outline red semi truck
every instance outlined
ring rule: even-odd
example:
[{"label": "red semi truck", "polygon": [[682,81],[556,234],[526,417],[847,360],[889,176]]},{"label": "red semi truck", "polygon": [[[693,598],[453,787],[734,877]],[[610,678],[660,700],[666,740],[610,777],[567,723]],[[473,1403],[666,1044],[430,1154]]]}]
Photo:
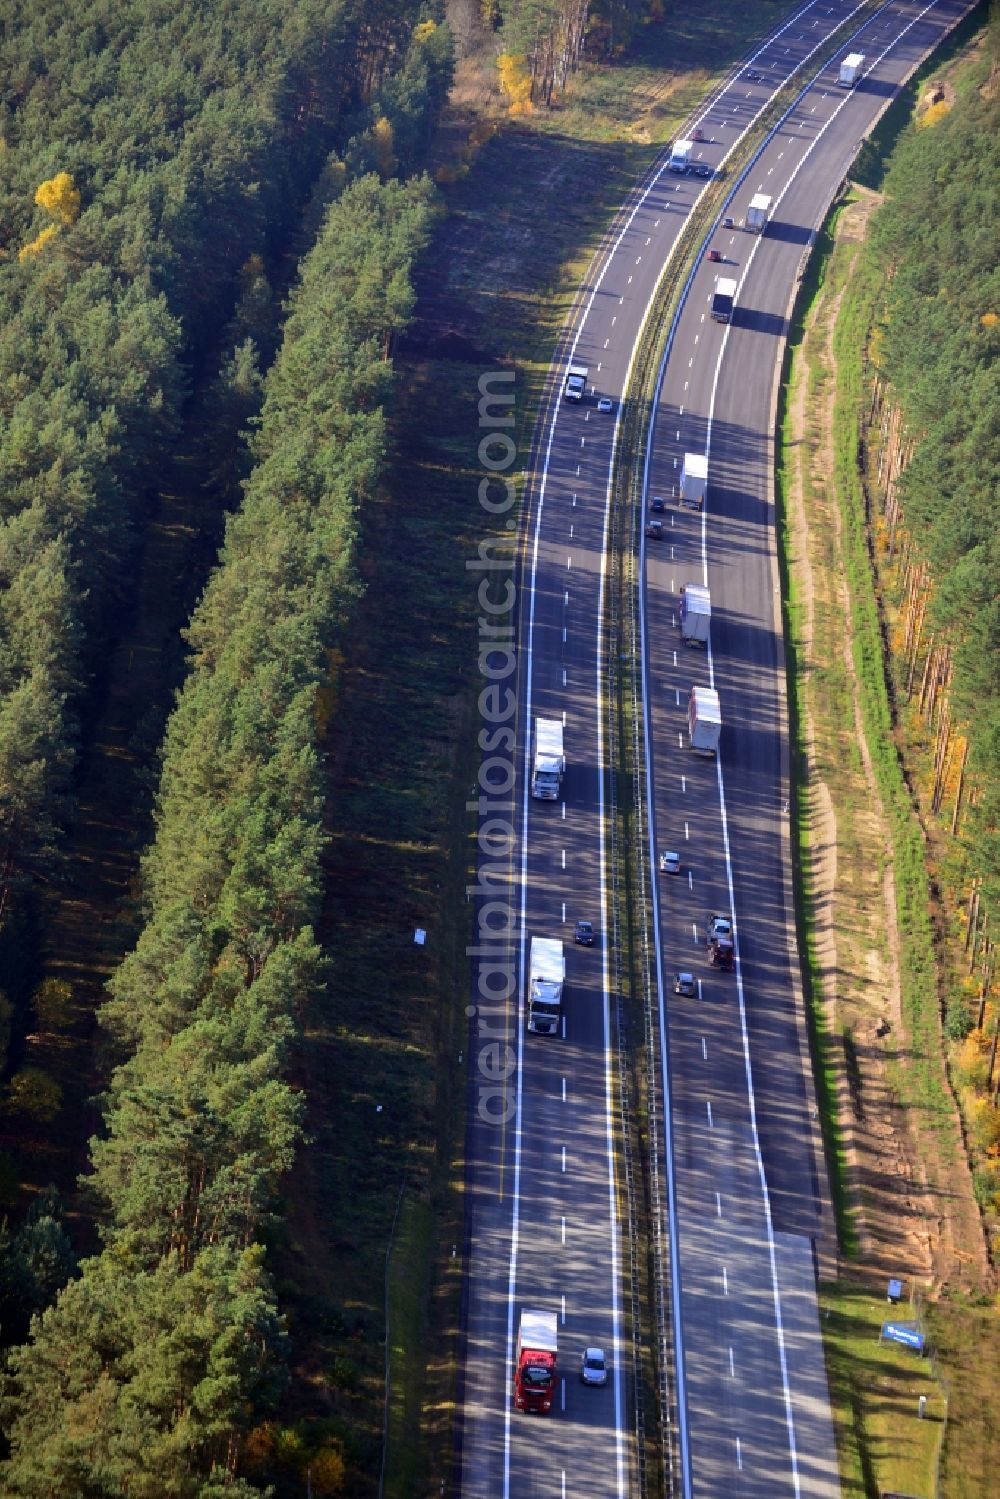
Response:
[{"label": "red semi truck", "polygon": [[548,1413],[551,1408],[555,1386],[555,1372],[557,1356],[557,1314],[534,1310],[523,1310],[521,1316],[517,1341],[514,1377],[514,1404],[516,1409],[527,1412]]}]

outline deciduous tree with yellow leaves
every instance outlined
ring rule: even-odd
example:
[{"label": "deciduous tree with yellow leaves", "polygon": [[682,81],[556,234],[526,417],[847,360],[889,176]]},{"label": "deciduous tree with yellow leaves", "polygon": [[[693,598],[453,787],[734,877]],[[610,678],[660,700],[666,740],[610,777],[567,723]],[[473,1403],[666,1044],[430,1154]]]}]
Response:
[{"label": "deciduous tree with yellow leaves", "polygon": [[79,216],[81,205],[81,196],[71,175],[66,172],[61,172],[39,185],[34,200],[37,205],[46,209],[55,220],[64,225],[72,225]]}]

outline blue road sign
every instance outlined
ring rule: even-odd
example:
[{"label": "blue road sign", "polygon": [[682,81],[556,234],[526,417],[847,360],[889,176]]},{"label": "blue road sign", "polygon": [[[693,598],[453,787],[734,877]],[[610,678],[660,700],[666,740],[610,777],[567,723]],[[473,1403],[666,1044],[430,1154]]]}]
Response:
[{"label": "blue road sign", "polygon": [[924,1335],[920,1332],[916,1323],[910,1322],[886,1322],[882,1324],[881,1337],[888,1340],[898,1342],[922,1352],[924,1345]]}]

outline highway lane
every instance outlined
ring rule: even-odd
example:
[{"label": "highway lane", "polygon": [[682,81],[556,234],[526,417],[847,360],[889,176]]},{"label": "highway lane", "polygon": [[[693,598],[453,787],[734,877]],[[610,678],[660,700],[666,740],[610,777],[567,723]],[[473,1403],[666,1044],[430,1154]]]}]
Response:
[{"label": "highway lane", "polygon": [[[680,1298],[690,1442],[687,1451],[691,1493],[761,1495],[836,1492],[836,1474],[811,1280],[811,1241],[820,1231],[823,1202],[806,1086],[788,926],[787,787],[782,760],[785,718],[770,484],[773,380],[792,286],[806,247],[874,114],[964,6],[887,6],[852,45],[866,53],[870,74],[852,94],[836,88],[832,67],[801,98],[750,170],[727,212],[739,222],[754,191],[766,191],[778,200],[764,238],[735,230],[712,237],[728,263],[700,265],[676,329],[662,389],[650,465],[651,492],[673,493],[683,451],[709,452],[709,502],[704,517],[674,511],[666,556],[650,543],[647,573],[648,696],[657,845],[683,848],[687,878],[660,881],[663,971],[687,966],[704,977],[701,1001],[666,999],[679,1229]],[[683,748],[684,708],[691,683],[711,681],[720,691],[725,725],[719,765],[705,765]],[[703,657],[677,647],[677,587],[686,580],[709,583],[713,599],[712,650]],[[738,944],[737,972],[731,976],[707,969],[703,939],[704,914],[713,909],[735,914]],[[719,273],[741,280],[732,328],[713,323],[707,309]]]},{"label": "highway lane", "polygon": [[[621,1343],[618,1265],[621,1250],[609,1125],[611,1029],[599,767],[604,763],[598,712],[602,644],[597,637],[608,482],[615,422],[588,403],[577,409],[556,401],[543,431],[544,479],[528,498],[529,558],[521,580],[519,745],[522,757],[516,818],[516,985],[496,1014],[479,1005],[470,1025],[469,1260],[461,1481],[464,1494],[560,1494],[565,1484],[599,1495],[629,1492],[632,1477],[626,1423],[627,1352]],[[703,184],[696,178],[675,178],[661,170],[635,203],[611,253],[595,272],[576,340],[575,357],[589,365],[593,390],[620,396],[640,321],[671,246]],[[807,6],[784,30],[780,56],[762,48],[755,65],[766,75],[757,86],[736,80],[705,112],[718,111],[719,144],[698,146],[699,157],[716,161],[789,71],[852,6]],[[525,1304],[555,1310],[560,1318],[562,1388],[557,1401],[558,1419],[544,1423],[510,1412],[510,1370],[517,1315]],[[519,1006],[528,937],[561,934],[567,942],[566,1038],[525,1037]],[[569,768],[563,804],[535,803],[523,794],[528,720],[537,714],[565,715]],[[613,1382],[606,1391],[582,1390],[577,1380],[578,1353],[589,1342],[600,1342],[613,1356]],[[514,1113],[505,1121],[479,1113],[485,1084],[506,1067],[500,1049],[509,1044],[515,1066],[503,1083]],[[600,941],[592,951],[572,948],[572,923],[579,914],[597,921]],[[720,1118],[720,1128],[745,1133],[745,1124]],[[765,1305],[769,1292],[763,1280],[753,1303]],[[497,887],[477,893],[479,912]],[[485,859],[494,873],[505,861]]]}]

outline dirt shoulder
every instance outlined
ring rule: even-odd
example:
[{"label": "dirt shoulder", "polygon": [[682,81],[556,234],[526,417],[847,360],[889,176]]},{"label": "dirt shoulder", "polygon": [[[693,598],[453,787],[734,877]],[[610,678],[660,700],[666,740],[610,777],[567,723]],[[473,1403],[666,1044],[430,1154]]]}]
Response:
[{"label": "dirt shoulder", "polygon": [[971,1291],[988,1285],[990,1273],[969,1171],[898,1103],[900,1071],[907,1067],[906,1037],[899,992],[899,953],[891,836],[862,729],[860,693],[855,673],[850,599],[842,556],[841,512],[834,486],[833,408],[835,372],[832,339],[838,311],[878,196],[864,192],[841,212],[837,225],[837,246],[825,287],[809,312],[788,401],[785,497],[796,651],[801,679],[801,737],[805,758],[801,799],[808,830],[804,875],[808,889],[814,954],[836,1087],[836,1102],[847,1164],[848,1187],[859,1237],[859,1257],[851,1272],[876,1288],[892,1274],[935,1293],[944,1283]]}]

